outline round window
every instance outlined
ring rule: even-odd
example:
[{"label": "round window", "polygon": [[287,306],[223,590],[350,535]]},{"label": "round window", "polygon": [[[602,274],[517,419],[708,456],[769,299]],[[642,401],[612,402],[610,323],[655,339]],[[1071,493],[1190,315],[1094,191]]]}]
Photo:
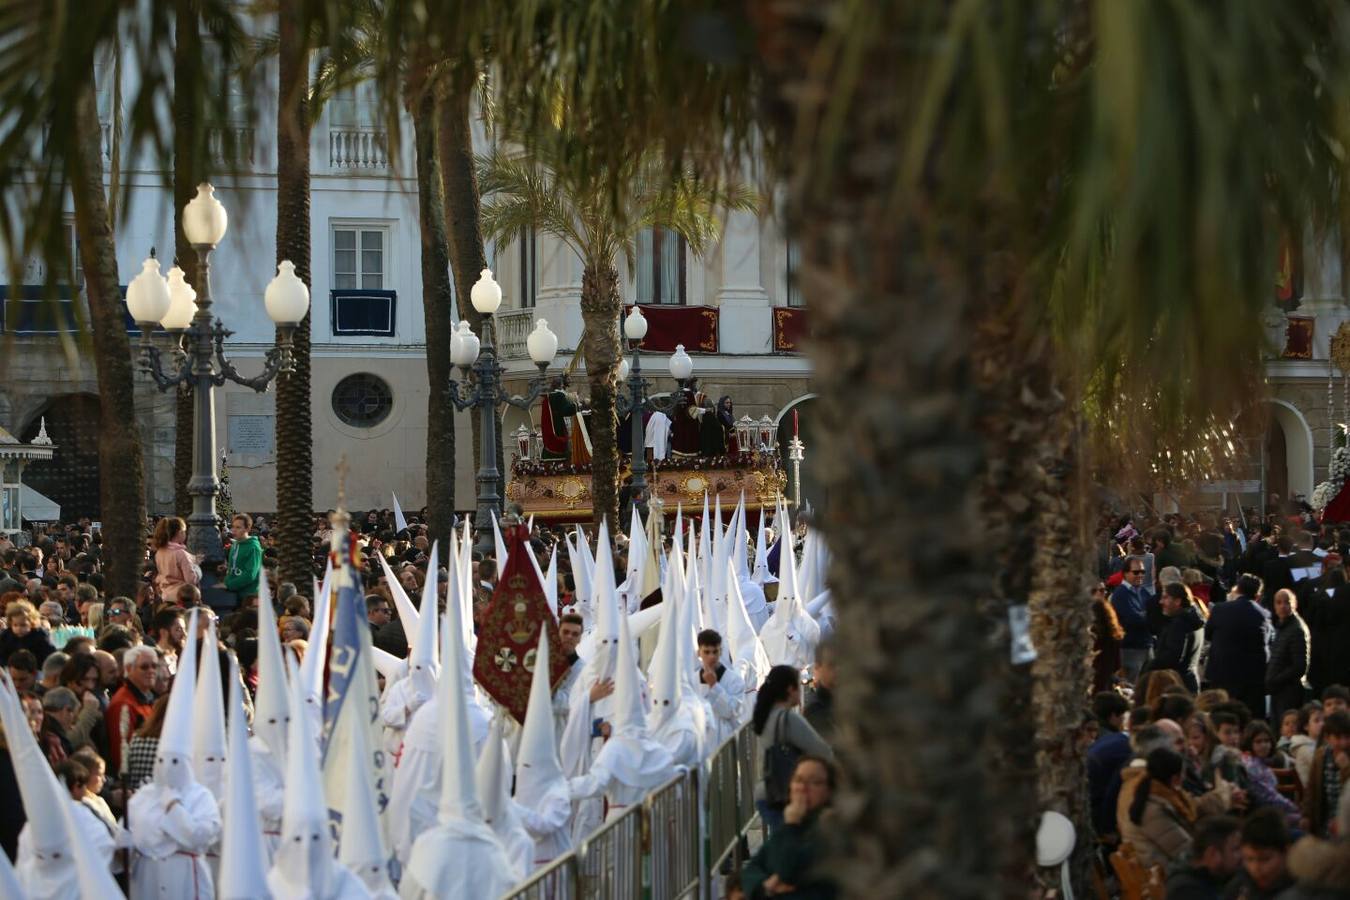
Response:
[{"label": "round window", "polygon": [[335,386],[332,397],[332,407],[339,419],[347,425],[363,428],[374,427],[386,419],[392,409],[392,393],[390,387],[381,377],[368,373],[359,373],[345,377]]}]

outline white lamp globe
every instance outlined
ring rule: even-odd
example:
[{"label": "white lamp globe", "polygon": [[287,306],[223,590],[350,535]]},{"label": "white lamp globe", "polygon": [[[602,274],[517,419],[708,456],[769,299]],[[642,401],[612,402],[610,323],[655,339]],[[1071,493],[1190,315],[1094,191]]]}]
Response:
[{"label": "white lamp globe", "polygon": [[629,314],[625,319],[623,325],[625,336],[631,341],[639,342],[643,340],[648,329],[648,323],[641,311],[640,307],[635,304]]},{"label": "white lamp globe", "polygon": [[476,311],[484,315],[492,315],[499,307],[502,300],[502,291],[500,285],[496,282],[490,269],[485,268],[481,271],[480,278],[473,286],[471,290],[471,302]]},{"label": "white lamp globe", "polygon": [[168,312],[172,301],[168,284],[159,272],[159,261],[150,256],[143,263],[142,270],[128,285],[126,295],[128,309],[135,322],[148,325],[159,322]]},{"label": "white lamp globe", "polygon": [[693,367],[693,361],[685,351],[684,345],[678,344],[669,361],[669,369],[672,376],[679,381],[685,381],[692,375]]},{"label": "white lamp globe", "polygon": [[175,265],[168,273],[167,291],[171,299],[169,307],[165,315],[160,318],[161,325],[169,332],[181,332],[189,327],[197,312],[197,306],[195,302],[196,292],[185,280],[183,270]]},{"label": "white lamp globe", "polygon": [[548,327],[547,321],[541,318],[536,320],[536,328],[527,336],[527,350],[532,360],[539,365],[546,365],[552,362],[556,354],[558,343],[558,338]]},{"label": "white lamp globe", "polygon": [[214,188],[208,183],[203,183],[198,186],[198,194],[184,207],[183,220],[183,230],[191,244],[214,246],[218,245],[226,233],[228,222],[227,210],[214,196]]},{"label": "white lamp globe", "polygon": [[303,281],[296,275],[294,263],[286,259],[278,265],[278,273],[271,281],[265,290],[264,300],[267,313],[276,325],[295,325],[302,321],[309,308],[310,298],[308,290]]},{"label": "white lamp globe", "polygon": [[466,367],[473,364],[478,357],[480,344],[479,339],[470,329],[467,321],[461,320],[456,331],[452,336],[451,345],[451,360],[455,366]]},{"label": "white lamp globe", "polygon": [[630,370],[629,361],[625,358],[621,358],[617,371],[617,376],[619,381],[622,382],[627,380]]}]

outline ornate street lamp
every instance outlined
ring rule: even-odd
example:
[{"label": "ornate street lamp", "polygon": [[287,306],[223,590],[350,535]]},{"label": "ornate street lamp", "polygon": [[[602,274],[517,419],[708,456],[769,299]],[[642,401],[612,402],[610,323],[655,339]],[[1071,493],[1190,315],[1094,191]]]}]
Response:
[{"label": "ornate street lamp", "polygon": [[[650,384],[641,377],[640,346],[648,329],[648,324],[639,306],[635,304],[623,323],[624,334],[630,345],[632,353],[632,365],[627,367],[622,360],[619,369],[619,380],[627,379],[628,395],[616,395],[616,409],[620,416],[631,414],[631,464],[633,501],[645,519],[648,512],[645,451],[645,428],[642,411],[669,413],[679,400],[676,396],[659,399],[647,397],[644,389]],[[692,374],[693,362],[680,344],[670,359],[669,370],[682,388]]]},{"label": "ornate street lamp", "polygon": [[461,320],[451,340],[451,361],[462,370],[462,382],[450,381],[450,397],[457,410],[477,409],[480,417],[481,464],[476,477],[478,491],[475,521],[477,533],[476,548],[485,553],[495,552],[490,518],[501,513],[501,474],[496,466],[495,451],[498,406],[506,403],[526,411],[547,387],[545,372],[556,355],[558,340],[543,318],[536,320],[536,326],[527,339],[527,350],[540,373],[531,380],[526,395],[507,395],[500,380],[503,369],[499,364],[492,341],[492,316],[501,304],[502,290],[486,267],[471,291],[471,304],[483,317],[482,340],[469,329],[468,322]]},{"label": "ornate street lamp", "polygon": [[[229,222],[225,207],[213,197],[214,188],[204,182],[183,212],[183,228],[199,259],[198,291],[185,281],[183,270],[174,265],[165,280],[153,255],[143,263],[142,271],[127,285],[127,307],[141,332],[141,363],[162,392],[184,383],[194,394],[193,473],[187,487],[193,506],[189,519],[188,548],[208,561],[224,558],[215,509],[218,486],[213,390],[228,380],[263,393],[277,375],[294,371],[292,335],[309,308],[309,292],[289,261],[283,261],[264,294],[265,309],[278,330],[277,344],[266,353],[263,372],[251,378],[243,377],[225,355],[223,341],[234,333],[211,315],[210,255],[224,237]],[[153,332],[158,324],[171,334],[177,370],[166,374],[160,350],[154,343]]]}]

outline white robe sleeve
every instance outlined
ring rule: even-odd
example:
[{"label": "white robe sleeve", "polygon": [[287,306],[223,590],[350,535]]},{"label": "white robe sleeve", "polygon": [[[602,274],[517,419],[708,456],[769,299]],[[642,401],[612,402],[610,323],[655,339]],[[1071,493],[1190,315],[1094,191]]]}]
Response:
[{"label": "white robe sleeve", "polygon": [[532,837],[537,840],[551,835],[567,826],[572,814],[571,804],[566,792],[549,790],[537,807],[516,803],[516,811],[522,824]]},{"label": "white robe sleeve", "polygon": [[744,693],[744,682],[733,668],[726,668],[718,683],[709,688],[707,694],[708,703],[723,729],[730,724],[734,730],[734,723],[739,722],[741,706]]},{"label": "white robe sleeve", "polygon": [[264,831],[279,831],[283,810],[285,786],[281,767],[277,764],[265,742],[256,737],[249,740],[249,746],[253,768],[255,802]]},{"label": "white robe sleeve", "polygon": [[568,779],[568,785],[569,795],[572,800],[578,800],[601,796],[609,787],[612,777],[603,764],[598,763],[592,765],[589,772],[585,775]]}]

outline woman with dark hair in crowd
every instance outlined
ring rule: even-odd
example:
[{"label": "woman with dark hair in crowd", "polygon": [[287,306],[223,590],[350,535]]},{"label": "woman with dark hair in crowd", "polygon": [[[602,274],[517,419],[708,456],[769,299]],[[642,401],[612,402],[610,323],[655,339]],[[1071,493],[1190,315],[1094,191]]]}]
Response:
[{"label": "woman with dark hair in crowd", "polygon": [[1125,635],[1114,609],[1109,601],[1109,595],[1104,583],[1099,581],[1092,590],[1094,625],[1094,650],[1093,661],[1094,681],[1093,694],[1113,690],[1117,675],[1122,669],[1121,653],[1121,642]]},{"label": "woman with dark hair in crowd", "polygon": [[59,683],[73,693],[79,702],[79,711],[73,724],[68,730],[67,736],[73,746],[79,746],[87,742],[92,742],[103,720],[103,703],[100,698],[100,674],[97,662],[92,654],[81,653],[71,657],[61,671]]},{"label": "woman with dark hair in crowd", "polygon": [[1196,813],[1193,800],[1182,788],[1184,761],[1182,755],[1168,748],[1156,748],[1148,754],[1145,768],[1127,767],[1122,773],[1123,783],[1117,807],[1117,822],[1122,840],[1133,846],[1140,861],[1145,867],[1161,864],[1165,866],[1183,858],[1191,847]]},{"label": "woman with dark hair in crowd", "polygon": [[759,748],[765,759],[762,784],[758,785],[756,803],[766,827],[771,832],[782,824],[783,810],[788,801],[785,769],[789,758],[794,759],[804,755],[833,759],[833,753],[828,744],[799,712],[801,697],[800,671],[791,666],[779,665],[770,670],[756,697],[752,718],[752,729],[759,738]]},{"label": "woman with dark hair in crowd", "polygon": [[790,785],[790,798],[783,811],[784,824],[770,835],[741,871],[740,882],[747,898],[791,897],[828,899],[836,896],[836,888],[830,880],[813,871],[821,852],[817,823],[829,808],[836,785],[836,773],[833,765],[827,759],[807,755],[799,759],[792,773]]}]

